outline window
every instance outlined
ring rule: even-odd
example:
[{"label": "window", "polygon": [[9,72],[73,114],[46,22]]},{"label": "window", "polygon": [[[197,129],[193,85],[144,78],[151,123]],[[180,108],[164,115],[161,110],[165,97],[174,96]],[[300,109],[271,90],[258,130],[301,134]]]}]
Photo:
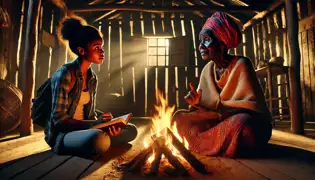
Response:
[{"label": "window", "polygon": [[147,65],[150,66],[168,66],[169,64],[169,40],[164,38],[151,38],[149,39],[148,40],[148,58]]}]

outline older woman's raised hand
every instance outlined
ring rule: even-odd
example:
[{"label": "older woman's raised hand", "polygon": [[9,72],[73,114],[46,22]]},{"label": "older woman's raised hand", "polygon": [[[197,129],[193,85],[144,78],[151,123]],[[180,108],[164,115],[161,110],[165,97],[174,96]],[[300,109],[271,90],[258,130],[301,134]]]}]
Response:
[{"label": "older woman's raised hand", "polygon": [[201,98],[201,94],[202,90],[200,89],[199,88],[198,93],[191,82],[189,85],[191,90],[188,93],[185,97],[184,97],[187,103],[189,103],[189,105],[193,106],[197,106],[195,105],[199,104]]}]

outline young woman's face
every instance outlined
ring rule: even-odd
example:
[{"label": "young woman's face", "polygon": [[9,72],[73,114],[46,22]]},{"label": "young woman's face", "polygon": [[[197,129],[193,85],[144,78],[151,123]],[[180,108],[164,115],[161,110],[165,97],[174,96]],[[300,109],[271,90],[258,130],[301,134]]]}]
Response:
[{"label": "young woman's face", "polygon": [[214,37],[210,29],[204,29],[200,34],[200,41],[199,50],[201,54],[203,60],[212,60],[216,61],[216,60],[220,59],[223,53],[221,47],[220,49],[220,44],[218,40]]},{"label": "young woman's face", "polygon": [[86,48],[85,58],[92,63],[98,64],[102,64],[102,63],[104,59],[103,40],[101,39],[97,39],[99,40],[90,41],[92,42],[88,43],[87,50]]}]

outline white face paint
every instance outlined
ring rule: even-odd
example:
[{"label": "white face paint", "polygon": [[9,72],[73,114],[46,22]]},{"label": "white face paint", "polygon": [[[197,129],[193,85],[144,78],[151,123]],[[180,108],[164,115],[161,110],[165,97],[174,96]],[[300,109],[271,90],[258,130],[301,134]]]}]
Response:
[{"label": "white face paint", "polygon": [[210,29],[206,29],[201,32],[199,37],[200,41],[199,50],[201,54],[202,59],[205,60],[212,60],[218,65],[222,67],[225,67],[228,63],[225,58],[226,56],[226,52],[224,47],[220,41],[214,36]]},{"label": "white face paint", "polygon": [[214,42],[214,39],[206,34],[201,37],[201,42],[199,43],[207,48]]}]

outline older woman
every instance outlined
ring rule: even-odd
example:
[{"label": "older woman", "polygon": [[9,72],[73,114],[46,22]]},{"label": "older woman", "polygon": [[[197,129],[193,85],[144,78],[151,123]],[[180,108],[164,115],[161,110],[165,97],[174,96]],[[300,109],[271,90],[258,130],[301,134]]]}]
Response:
[{"label": "older woman", "polygon": [[193,152],[205,155],[221,155],[231,157],[262,148],[270,140],[272,127],[271,124],[272,118],[266,105],[265,98],[251,62],[248,58],[240,56],[232,56],[227,53],[230,48],[235,48],[241,41],[241,33],[235,22],[223,12],[216,12],[206,21],[200,33],[200,44],[199,49],[203,60],[211,61],[202,70],[198,87],[196,91],[191,83],[190,85],[191,91],[184,97],[190,106],[190,110],[180,110],[175,113],[173,117],[173,124],[175,121],[180,135],[186,138],[189,143],[189,149]]}]

